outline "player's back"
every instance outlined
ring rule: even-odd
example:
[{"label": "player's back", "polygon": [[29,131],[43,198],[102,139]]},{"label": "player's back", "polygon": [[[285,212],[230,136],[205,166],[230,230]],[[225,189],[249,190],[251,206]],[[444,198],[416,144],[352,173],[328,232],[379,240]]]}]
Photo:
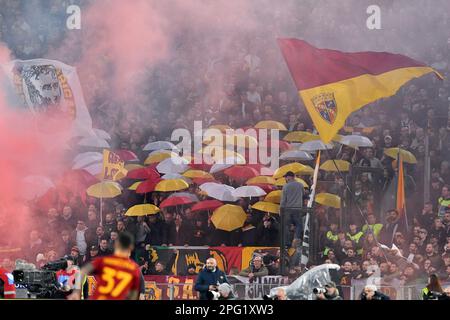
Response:
[{"label": "player's back", "polygon": [[97,282],[95,292],[91,299],[96,300],[124,300],[129,298],[131,291],[139,292],[140,276],[139,266],[135,262],[128,258],[112,255],[110,256],[100,257],[92,261],[92,264],[94,268],[93,275],[95,275]]}]

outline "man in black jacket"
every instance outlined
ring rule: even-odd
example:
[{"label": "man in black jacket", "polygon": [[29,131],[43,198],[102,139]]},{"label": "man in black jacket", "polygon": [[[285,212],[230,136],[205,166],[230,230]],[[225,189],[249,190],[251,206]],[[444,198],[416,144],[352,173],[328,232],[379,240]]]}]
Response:
[{"label": "man in black jacket", "polygon": [[224,283],[228,283],[227,277],[226,277],[225,273],[217,268],[217,261],[213,258],[207,259],[205,268],[200,272],[197,278],[195,286],[195,290],[199,292],[200,296],[199,295],[200,300],[208,300],[208,291],[217,291],[220,284]]}]

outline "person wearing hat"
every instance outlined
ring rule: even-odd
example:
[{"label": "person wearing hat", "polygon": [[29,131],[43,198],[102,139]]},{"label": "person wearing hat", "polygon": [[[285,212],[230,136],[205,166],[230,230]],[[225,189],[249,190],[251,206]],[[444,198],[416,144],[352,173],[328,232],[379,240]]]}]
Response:
[{"label": "person wearing hat", "polygon": [[295,226],[294,237],[292,243],[292,247],[296,247],[300,243],[300,239],[302,235],[302,215],[301,210],[303,206],[303,185],[299,182],[295,180],[295,175],[292,171],[288,171],[285,175],[286,183],[283,187],[282,192],[282,196],[280,204],[280,214],[284,216],[284,225],[285,243],[288,243],[288,226],[292,224]]},{"label": "person wearing hat", "polygon": [[74,265],[79,266],[81,265],[83,261],[83,257],[80,256],[80,251],[78,247],[77,246],[73,246],[71,249],[70,253],[70,257],[73,258],[74,264]]},{"label": "person wearing hat", "polygon": [[89,262],[91,261],[98,256],[99,250],[98,246],[92,245],[94,246],[91,246],[87,255],[86,254],[86,258],[85,262]]},{"label": "person wearing hat", "polygon": [[335,282],[331,281],[325,285],[325,292],[319,291],[316,295],[317,300],[343,300],[341,296],[339,295],[339,291],[336,287],[336,286]]}]

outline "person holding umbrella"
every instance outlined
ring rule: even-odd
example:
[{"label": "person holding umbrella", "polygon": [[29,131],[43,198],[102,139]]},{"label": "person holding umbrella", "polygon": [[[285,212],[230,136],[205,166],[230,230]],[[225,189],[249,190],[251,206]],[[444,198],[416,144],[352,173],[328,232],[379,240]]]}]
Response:
[{"label": "person holding umbrella", "polygon": [[[280,206],[280,212],[282,216],[285,224],[281,227],[285,230],[288,230],[287,226],[291,224],[295,226],[294,238],[292,242],[292,247],[296,247],[300,243],[300,239],[302,232],[302,228],[301,213],[300,211],[303,206],[303,190],[304,186],[299,182],[295,181],[295,175],[292,171],[288,171],[284,176],[287,183],[283,187],[282,192],[282,196]],[[287,233],[284,231],[285,243],[287,242]]]}]

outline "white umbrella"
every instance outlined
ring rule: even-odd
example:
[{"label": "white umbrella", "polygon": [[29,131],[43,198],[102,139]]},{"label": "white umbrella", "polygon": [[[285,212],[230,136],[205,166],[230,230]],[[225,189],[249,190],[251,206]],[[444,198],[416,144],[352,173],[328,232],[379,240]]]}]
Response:
[{"label": "white umbrella", "polygon": [[179,173],[184,172],[189,169],[189,161],[183,158],[178,156],[179,157],[174,157],[165,159],[158,164],[156,168],[160,173]]},{"label": "white umbrella", "polygon": [[80,140],[78,144],[78,145],[82,146],[100,148],[110,148],[110,147],[109,143],[105,140],[98,137],[94,137],[92,136],[90,137],[86,137]]},{"label": "white umbrella", "polygon": [[296,150],[291,150],[285,152],[280,155],[279,159],[284,160],[302,161],[306,161],[313,160],[313,157],[308,153],[304,151]]},{"label": "white umbrella", "polygon": [[32,200],[39,197],[43,196],[48,190],[55,187],[54,183],[47,177],[43,176],[28,176],[21,180],[21,190],[23,190],[21,193],[22,198],[26,200]]},{"label": "white umbrella", "polygon": [[266,192],[261,188],[257,186],[243,186],[235,189],[232,193],[233,196],[242,198],[245,197],[257,197],[261,196],[266,195]]},{"label": "white umbrella", "polygon": [[166,173],[168,174],[164,174],[161,178],[163,180],[179,179],[183,179],[184,180],[188,183],[192,183],[192,180],[178,173]]},{"label": "white umbrella", "polygon": [[102,162],[103,160],[103,155],[99,153],[97,154],[95,154],[84,157],[80,160],[74,163],[74,164],[72,167],[72,169],[81,169],[92,164]]},{"label": "white umbrella", "polygon": [[152,142],[147,144],[143,149],[144,151],[163,150],[176,150],[177,148],[174,144],[168,141],[155,141],[157,142]]},{"label": "white umbrella", "polygon": [[370,139],[364,136],[356,135],[348,135],[342,137],[339,142],[342,144],[349,146],[353,148],[362,147],[370,147],[374,146]]},{"label": "white umbrella", "polygon": [[101,157],[103,156],[102,153],[98,152],[84,152],[79,154],[73,159],[73,163],[80,161],[85,158],[96,157],[101,156]]},{"label": "white umbrella", "polygon": [[111,140],[111,137],[109,133],[101,129],[93,128],[93,130],[96,136],[101,139],[107,140]]},{"label": "white umbrella", "polygon": [[314,140],[303,143],[300,147],[299,150],[302,151],[310,152],[314,152],[318,150],[328,150],[333,148],[333,145],[331,144],[326,144],[321,141],[322,140]]},{"label": "white umbrella", "polygon": [[207,195],[218,200],[223,201],[234,202],[238,200],[237,198],[232,195],[234,194],[232,194],[235,189],[232,187],[227,185],[215,183],[213,182],[208,182],[199,186],[199,188],[203,191],[207,193]]},{"label": "white umbrella", "polygon": [[103,163],[96,163],[92,164],[83,168],[82,169],[90,173],[91,175],[96,176],[102,173],[103,169]]},{"label": "white umbrella", "polygon": [[237,164],[245,164],[245,160],[242,159],[238,157],[228,157],[224,159],[222,159],[224,160],[219,162],[221,163],[216,163],[211,167],[210,172],[211,173],[216,173],[224,170]]}]

